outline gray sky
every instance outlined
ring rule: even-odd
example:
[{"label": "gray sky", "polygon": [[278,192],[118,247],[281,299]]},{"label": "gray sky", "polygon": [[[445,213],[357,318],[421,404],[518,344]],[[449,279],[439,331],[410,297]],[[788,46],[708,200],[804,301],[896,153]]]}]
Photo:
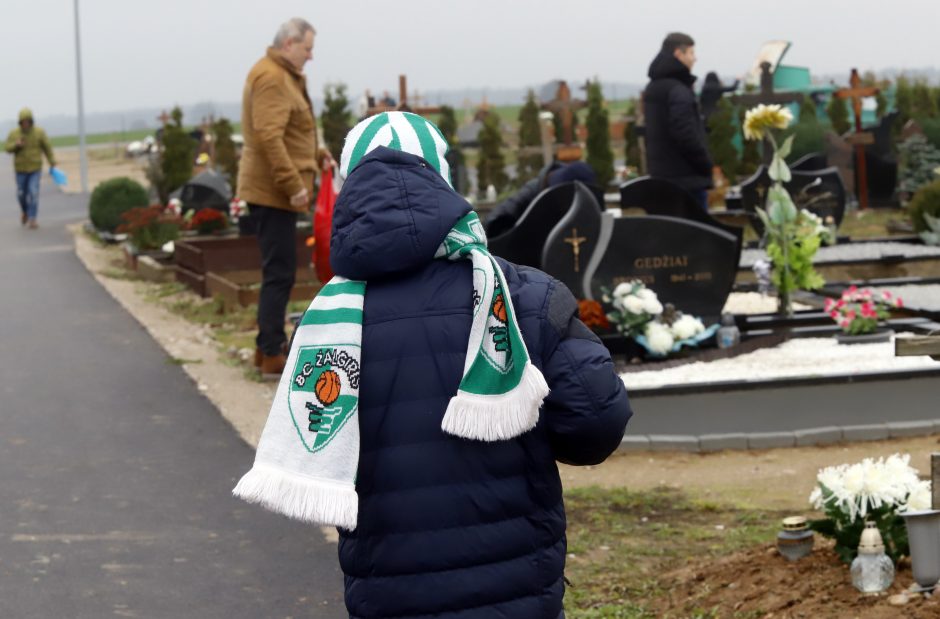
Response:
[{"label": "gray sky", "polygon": [[[292,0],[80,0],[86,113],[209,101],[239,101],[245,73],[264,51],[280,22],[294,15],[306,17],[318,29],[313,63],[307,65],[311,93],[319,97],[325,81],[344,81],[355,96],[365,88],[397,91],[397,74],[408,73],[410,87],[421,90],[538,85],[555,77],[571,80],[597,76],[606,81],[643,83],[651,59],[667,31],[688,31],[697,41],[697,75],[716,69],[725,80],[745,73],[764,40],[787,39],[793,43],[785,63],[810,67],[815,74],[846,74],[852,69],[940,66],[936,42],[940,0],[787,0],[775,3],[746,0],[667,1],[591,0],[560,2],[553,0],[412,0],[408,2]],[[0,35],[0,118],[12,118],[23,104],[33,107],[38,116],[76,113],[76,98],[72,0],[2,0],[2,31]],[[850,16],[854,6],[860,17]]]}]

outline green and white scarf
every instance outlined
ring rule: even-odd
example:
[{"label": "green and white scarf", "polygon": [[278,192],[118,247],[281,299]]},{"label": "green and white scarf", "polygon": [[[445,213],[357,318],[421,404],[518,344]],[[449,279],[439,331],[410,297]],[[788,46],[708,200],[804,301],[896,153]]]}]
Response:
[{"label": "green and white scarf", "polygon": [[[358,404],[361,374],[362,319],[366,283],[334,277],[313,300],[299,324],[256,454],[253,468],[243,476],[233,491],[236,496],[299,520],[353,530],[356,526],[358,506],[355,483],[359,454]],[[541,372],[531,363],[513,309],[504,274],[486,248],[486,237],[476,213],[469,213],[454,226],[436,252],[437,259],[473,261],[473,317],[463,376],[456,394],[451,398],[441,424],[443,432],[466,439],[489,441],[513,439],[536,425],[540,407],[549,390]],[[347,139],[340,170],[345,176],[351,168],[346,155],[365,139],[378,146],[373,133],[358,131],[356,127]],[[419,143],[428,141],[398,139],[398,146]],[[361,149],[353,167],[369,149]],[[375,116],[359,124],[374,122]],[[406,118],[410,127],[418,123]]]}]

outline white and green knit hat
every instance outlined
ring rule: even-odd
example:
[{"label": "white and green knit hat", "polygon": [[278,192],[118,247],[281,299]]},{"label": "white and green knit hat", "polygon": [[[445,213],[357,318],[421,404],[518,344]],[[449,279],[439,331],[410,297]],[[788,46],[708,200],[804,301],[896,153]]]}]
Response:
[{"label": "white and green knit hat", "polygon": [[448,150],[448,145],[437,125],[414,113],[393,111],[381,113],[365,119],[357,124],[347,135],[341,156],[340,167],[340,175],[345,179],[366,154],[380,146],[409,153],[424,158],[431,167],[437,171],[452,188],[450,169],[445,157]]}]

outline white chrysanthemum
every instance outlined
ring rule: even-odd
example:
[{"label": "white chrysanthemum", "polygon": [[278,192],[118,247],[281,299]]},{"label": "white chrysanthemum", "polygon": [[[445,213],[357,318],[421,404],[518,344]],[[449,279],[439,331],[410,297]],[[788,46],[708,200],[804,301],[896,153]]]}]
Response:
[{"label": "white chrysanthemum", "polygon": [[702,321],[695,317],[690,315],[684,314],[672,324],[672,332],[677,340],[683,340],[691,338],[703,332],[705,329]]},{"label": "white chrysanthemum", "polygon": [[644,287],[636,292],[636,296],[644,300],[659,300],[655,292],[649,289]]},{"label": "white chrysanthemum", "polygon": [[664,355],[671,351],[674,344],[674,340],[671,332],[668,326],[658,322],[654,321],[647,324],[645,331],[645,336],[651,351],[658,354]]},{"label": "white chrysanthemum", "polygon": [[638,315],[644,313],[645,309],[645,304],[639,297],[632,295],[622,298],[623,307],[627,312]]},{"label": "white chrysanthemum", "polygon": [[932,501],[931,482],[919,480],[914,488],[912,488],[905,504],[900,506],[899,511],[918,511],[931,509]]},{"label": "white chrysanthemum", "polygon": [[656,316],[660,315],[663,311],[663,307],[661,303],[655,298],[650,298],[642,300],[644,309],[647,313]]},{"label": "white chrysanthemum", "polygon": [[633,289],[633,284],[625,282],[617,285],[614,289],[612,294],[614,298],[622,298],[627,296],[631,294]]}]

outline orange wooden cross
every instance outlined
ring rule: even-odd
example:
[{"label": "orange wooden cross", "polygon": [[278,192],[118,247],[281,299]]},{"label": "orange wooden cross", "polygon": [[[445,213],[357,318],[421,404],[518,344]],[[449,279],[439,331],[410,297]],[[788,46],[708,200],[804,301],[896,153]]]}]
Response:
[{"label": "orange wooden cross", "polygon": [[865,144],[874,143],[871,134],[863,131],[861,123],[862,109],[862,102],[863,98],[875,96],[881,91],[878,87],[862,87],[861,79],[856,68],[852,68],[850,79],[850,87],[834,91],[832,95],[839,99],[851,99],[852,103],[855,121],[855,134],[850,141],[856,148],[856,171],[858,182],[858,197],[860,209],[868,209],[868,198],[867,173],[865,155]]}]

